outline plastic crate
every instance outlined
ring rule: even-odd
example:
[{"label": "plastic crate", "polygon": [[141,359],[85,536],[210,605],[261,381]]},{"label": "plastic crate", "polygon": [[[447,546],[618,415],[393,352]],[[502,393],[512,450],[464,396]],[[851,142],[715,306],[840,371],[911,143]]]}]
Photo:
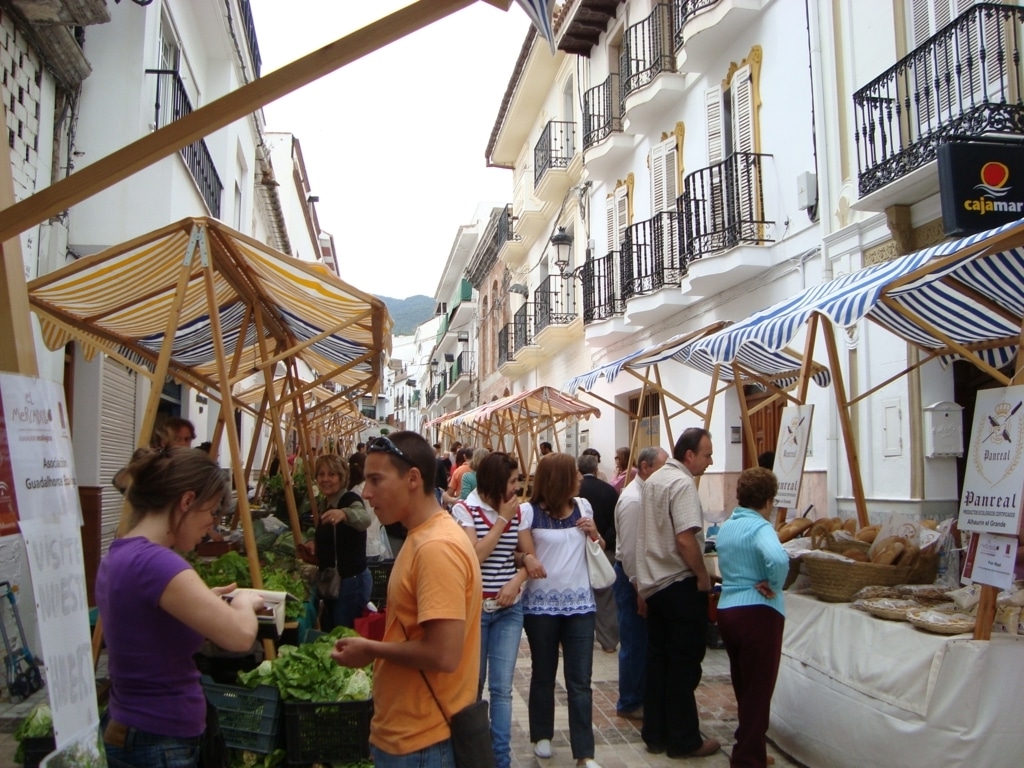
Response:
[{"label": "plastic crate", "polygon": [[388,581],[390,577],[393,565],[393,561],[387,561],[379,563],[373,563],[368,566],[372,577],[372,583],[370,601],[374,603],[378,609],[382,609],[386,606]]},{"label": "plastic crate", "polygon": [[324,762],[335,763],[368,759],[370,723],[373,713],[373,699],[367,701],[320,703],[285,701],[284,706],[287,760],[289,765],[305,765]]},{"label": "plastic crate", "polygon": [[213,682],[226,685],[237,683],[237,676],[239,672],[253,671],[263,660],[253,653],[238,655],[222,655],[213,656],[202,653],[196,653],[193,657],[200,674],[212,678]]},{"label": "plastic crate", "polygon": [[227,747],[268,754],[278,747],[280,730],[279,706],[280,702],[278,688],[262,685],[253,689],[218,684],[208,677],[204,677],[201,682],[209,703],[216,708],[220,728]]},{"label": "plastic crate", "polygon": [[23,739],[21,742],[24,758],[23,768],[38,768],[39,765],[48,755],[56,750],[55,739],[54,735],[44,737],[32,737]]}]

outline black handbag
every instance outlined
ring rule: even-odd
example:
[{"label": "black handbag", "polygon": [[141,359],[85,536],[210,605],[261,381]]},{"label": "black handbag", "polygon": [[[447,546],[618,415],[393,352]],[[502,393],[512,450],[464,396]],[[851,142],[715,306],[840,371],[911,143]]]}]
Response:
[{"label": "black handbag", "polygon": [[334,566],[318,570],[316,580],[317,594],[322,599],[337,599],[340,593],[341,579],[338,568],[337,551],[337,529],[334,525],[334,544],[335,562]]},{"label": "black handbag", "polygon": [[[496,763],[490,731],[489,710],[488,702],[484,700],[474,701],[449,718],[424,672],[420,669],[421,675],[451,732],[451,740],[456,768],[495,768]],[[399,622],[404,635],[408,638],[404,625]]]},{"label": "black handbag", "polygon": [[468,705],[449,718],[425,675],[421,669],[421,674],[451,731],[451,740],[456,768],[495,768],[496,764],[490,730],[488,701],[478,700]]}]

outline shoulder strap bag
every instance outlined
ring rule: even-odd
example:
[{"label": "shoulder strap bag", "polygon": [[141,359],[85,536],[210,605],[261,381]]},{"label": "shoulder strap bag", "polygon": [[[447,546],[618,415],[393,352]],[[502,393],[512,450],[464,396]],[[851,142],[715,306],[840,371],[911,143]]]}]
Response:
[{"label": "shoulder strap bag", "polygon": [[[484,700],[477,700],[449,717],[437,696],[424,671],[420,670],[421,675],[451,732],[451,739],[456,768],[495,768],[496,764],[490,730],[488,702]],[[399,621],[400,627],[408,640],[408,635],[403,624]]]}]

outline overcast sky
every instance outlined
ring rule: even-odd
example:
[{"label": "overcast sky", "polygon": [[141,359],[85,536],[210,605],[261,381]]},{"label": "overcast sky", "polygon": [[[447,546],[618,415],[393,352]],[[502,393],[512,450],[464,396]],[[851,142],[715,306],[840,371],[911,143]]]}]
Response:
[{"label": "overcast sky", "polygon": [[[485,149],[503,95],[530,22],[515,3],[507,13],[480,1],[265,107],[268,130],[294,133],[300,142],[321,226],[334,235],[342,278],[358,288],[379,295],[403,298],[416,294],[433,295],[459,225],[471,223],[478,202],[510,202],[513,184],[510,171],[486,168]],[[265,74],[410,3],[399,0],[251,0]]]}]

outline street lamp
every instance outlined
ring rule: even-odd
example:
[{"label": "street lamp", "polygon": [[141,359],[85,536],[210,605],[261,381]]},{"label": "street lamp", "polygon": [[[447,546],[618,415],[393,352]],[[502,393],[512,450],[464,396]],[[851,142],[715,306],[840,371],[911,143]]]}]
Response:
[{"label": "street lamp", "polygon": [[559,226],[554,235],[550,238],[550,242],[556,249],[555,265],[559,268],[560,274],[565,275],[569,262],[569,258],[573,243],[573,236],[567,232],[565,227]]}]

